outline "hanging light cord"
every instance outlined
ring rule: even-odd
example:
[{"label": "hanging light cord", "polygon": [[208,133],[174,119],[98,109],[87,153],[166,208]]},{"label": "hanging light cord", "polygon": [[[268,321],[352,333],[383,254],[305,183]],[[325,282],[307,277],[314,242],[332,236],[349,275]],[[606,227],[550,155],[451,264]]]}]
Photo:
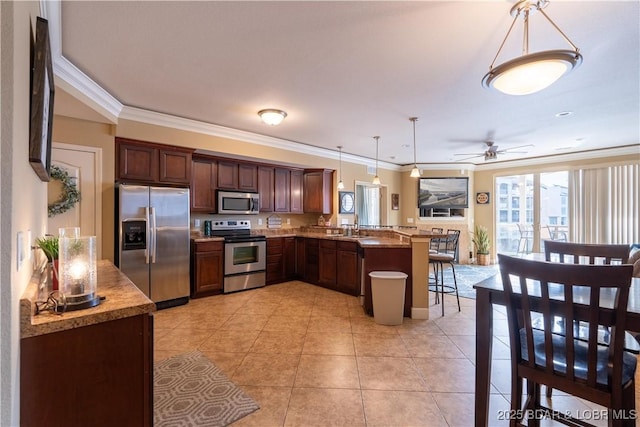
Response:
[{"label": "hanging light cord", "polygon": [[[523,55],[528,54],[528,22],[530,7],[535,5],[529,5],[526,7],[518,8],[512,23],[495,56],[490,66],[490,70],[492,70],[496,61],[502,50],[516,22],[520,16],[520,14],[524,9],[524,24],[523,47]],[[542,14],[561,35],[570,46],[579,54],[579,49],[564,33],[555,23],[542,9],[549,1],[541,1],[535,4],[536,9]]]},{"label": "hanging light cord", "polygon": [[409,119],[413,122],[413,135],[414,161],[414,165],[417,169],[417,165],[416,146],[416,141],[415,134],[416,136],[415,127],[415,123],[418,119],[417,117],[413,117]]},{"label": "hanging light cord", "polygon": [[374,137],[374,138],[376,141],[376,176],[378,176],[378,144],[379,136]]}]

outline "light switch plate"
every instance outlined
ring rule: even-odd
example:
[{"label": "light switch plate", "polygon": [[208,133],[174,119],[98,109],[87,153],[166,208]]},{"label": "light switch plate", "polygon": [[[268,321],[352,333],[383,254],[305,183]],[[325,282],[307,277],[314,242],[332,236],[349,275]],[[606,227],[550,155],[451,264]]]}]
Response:
[{"label": "light switch plate", "polygon": [[263,221],[262,218],[258,218],[258,225],[263,225]]},{"label": "light switch plate", "polygon": [[16,253],[17,251],[17,258],[16,271],[19,271],[25,256],[24,251],[24,233],[20,230],[17,234],[16,249],[17,247]]},{"label": "light switch plate", "polygon": [[291,222],[290,218],[287,218],[286,220],[286,224],[289,225],[291,224]]},{"label": "light switch plate", "polygon": [[412,223],[414,222],[414,218],[407,218],[407,223]]}]

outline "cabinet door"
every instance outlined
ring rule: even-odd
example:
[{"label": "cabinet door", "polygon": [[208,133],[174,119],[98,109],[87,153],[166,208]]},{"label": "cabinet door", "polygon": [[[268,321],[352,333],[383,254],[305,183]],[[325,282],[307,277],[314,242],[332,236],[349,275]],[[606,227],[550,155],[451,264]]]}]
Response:
[{"label": "cabinet door", "polygon": [[303,170],[290,170],[290,213],[303,213]]},{"label": "cabinet door", "polygon": [[338,250],[337,253],[337,263],[340,267],[337,271],[337,290],[352,295],[356,296],[360,294],[360,287],[358,269],[358,256],[356,251]]},{"label": "cabinet door", "polygon": [[140,145],[133,143],[117,142],[118,156],[116,160],[117,164],[117,173],[116,180],[140,181],[147,182],[156,182],[158,178],[158,149],[152,146]]},{"label": "cabinet door", "polygon": [[310,283],[318,283],[319,275],[319,250],[318,239],[308,238],[305,243],[305,250],[306,260],[304,276],[304,280]]},{"label": "cabinet door", "polygon": [[277,238],[268,238],[266,248],[267,253],[266,270],[266,283],[271,284],[284,281],[283,247],[283,238],[275,237]]},{"label": "cabinet door", "polygon": [[195,298],[222,292],[223,286],[223,246],[222,242],[195,243],[194,264],[194,274],[192,286],[192,298]]},{"label": "cabinet door", "polygon": [[290,212],[290,171],[287,169],[275,168],[274,173],[274,212]]},{"label": "cabinet door", "polygon": [[306,239],[303,237],[295,237],[296,249],[296,267],[295,276],[300,279],[304,280],[306,276],[305,274],[306,270],[307,259],[306,254]]},{"label": "cabinet door", "polygon": [[258,188],[260,208],[260,212],[273,212],[274,208],[274,168],[262,166],[258,168]]},{"label": "cabinet door", "polygon": [[193,159],[192,164],[191,193],[191,207],[192,211],[215,212],[216,206],[216,201],[215,192],[217,185],[217,165],[215,161],[211,159]]},{"label": "cabinet door", "polygon": [[295,278],[296,266],[296,246],[295,237],[285,237],[284,240],[283,256],[284,270],[284,280],[291,280]]},{"label": "cabinet door", "polygon": [[224,161],[220,160],[222,161],[218,161],[218,188],[232,190],[238,190],[238,163],[234,162]]},{"label": "cabinet door", "polygon": [[254,192],[258,191],[258,187],[257,166],[250,164],[244,164],[240,163],[238,167],[238,189],[244,191]]},{"label": "cabinet door", "polygon": [[337,259],[336,241],[326,240],[320,240],[319,263],[319,284],[326,286],[332,289],[336,289]]},{"label": "cabinet door", "polygon": [[303,200],[304,213],[311,213],[332,214],[333,196],[333,186],[332,184],[333,170],[305,170],[304,175]]},{"label": "cabinet door", "polygon": [[178,184],[189,184],[191,177],[191,152],[172,150],[159,149],[159,182]]}]

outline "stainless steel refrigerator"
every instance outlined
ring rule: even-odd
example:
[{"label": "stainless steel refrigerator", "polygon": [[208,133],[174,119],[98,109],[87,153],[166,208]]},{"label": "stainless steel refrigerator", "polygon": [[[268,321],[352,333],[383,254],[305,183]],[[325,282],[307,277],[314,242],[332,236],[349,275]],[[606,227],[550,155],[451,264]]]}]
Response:
[{"label": "stainless steel refrigerator", "polygon": [[118,185],[116,189],[116,237],[115,262],[122,272],[160,308],[187,303],[190,292],[190,205],[188,188],[178,188],[132,185]]}]

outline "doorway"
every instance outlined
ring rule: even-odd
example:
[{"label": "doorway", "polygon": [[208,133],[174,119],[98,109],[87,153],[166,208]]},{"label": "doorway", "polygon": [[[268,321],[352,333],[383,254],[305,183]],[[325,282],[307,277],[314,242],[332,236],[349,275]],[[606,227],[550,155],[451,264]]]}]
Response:
[{"label": "doorway", "polygon": [[368,227],[378,227],[383,225],[387,225],[387,217],[385,200],[386,200],[387,187],[364,182],[356,182],[355,187],[355,210],[356,216],[359,226]]},{"label": "doorway", "polygon": [[545,239],[568,240],[568,231],[569,227],[568,218],[568,170],[547,173],[514,175],[499,177],[495,178],[496,209],[495,216],[496,220],[495,229],[496,252],[514,255],[526,254],[533,252],[543,252]]}]

